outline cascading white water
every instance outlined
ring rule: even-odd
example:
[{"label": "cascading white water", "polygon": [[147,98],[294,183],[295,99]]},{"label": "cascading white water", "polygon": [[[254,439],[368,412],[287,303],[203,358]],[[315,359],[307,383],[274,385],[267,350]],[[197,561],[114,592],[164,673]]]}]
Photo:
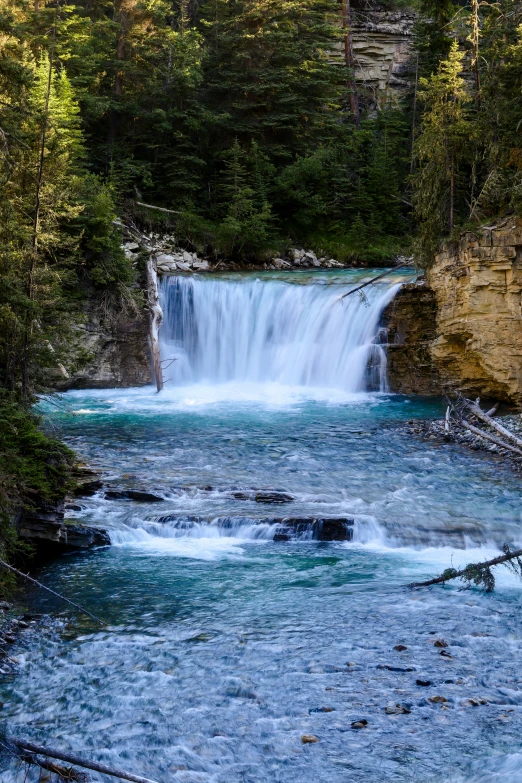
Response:
[{"label": "cascading white water", "polygon": [[383,284],[366,288],[364,297],[353,295],[339,302],[339,297],[354,286],[354,282],[337,284],[303,282],[297,275],[294,282],[275,278],[262,279],[251,277],[220,279],[195,276],[163,278],[160,291],[164,320],[161,332],[162,354],[165,360],[177,358],[168,374],[177,384],[242,382],[259,383],[275,382],[290,386],[311,386],[337,388],[352,393],[369,390],[386,391],[386,357],[376,338],[383,309],[393,298],[401,284]]}]

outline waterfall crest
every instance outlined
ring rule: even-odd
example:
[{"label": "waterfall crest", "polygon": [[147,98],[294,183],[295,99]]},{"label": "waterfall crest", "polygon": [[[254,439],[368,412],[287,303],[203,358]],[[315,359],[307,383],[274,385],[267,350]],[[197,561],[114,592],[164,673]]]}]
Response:
[{"label": "waterfall crest", "polygon": [[232,382],[267,383],[274,382],[290,386],[338,388],[351,393],[366,391],[386,391],[386,356],[376,340],[382,311],[393,298],[401,284],[385,283],[368,287],[363,298],[355,295],[338,302],[340,296],[354,286],[353,281],[331,284],[324,281],[305,283],[296,275],[294,280],[247,276],[228,279],[197,276],[163,278],[160,291],[164,320],[161,332],[162,354],[165,359],[177,358],[168,371],[173,382],[181,385],[198,383],[217,384]]}]

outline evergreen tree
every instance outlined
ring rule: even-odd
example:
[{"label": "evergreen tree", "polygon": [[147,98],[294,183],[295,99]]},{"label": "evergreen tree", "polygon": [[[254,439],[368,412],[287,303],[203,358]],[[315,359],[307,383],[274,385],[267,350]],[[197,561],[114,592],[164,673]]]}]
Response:
[{"label": "evergreen tree", "polygon": [[[452,231],[456,219],[467,196],[469,202],[469,168],[465,171],[465,164],[472,162],[475,131],[468,112],[470,99],[465,87],[465,81],[462,75],[464,54],[455,41],[451,46],[448,58],[441,62],[437,73],[428,79],[422,79],[419,97],[424,105],[424,112],[422,129],[416,143],[417,169],[414,176],[415,196],[415,213],[418,223],[417,251],[419,264],[428,264],[439,245],[441,236]],[[468,176],[460,177],[463,170]]]}]

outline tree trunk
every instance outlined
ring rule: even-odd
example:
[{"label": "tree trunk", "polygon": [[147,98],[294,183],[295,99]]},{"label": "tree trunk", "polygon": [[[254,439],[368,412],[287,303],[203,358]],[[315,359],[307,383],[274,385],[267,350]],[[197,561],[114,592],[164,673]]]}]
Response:
[{"label": "tree trunk", "polygon": [[353,47],[353,41],[351,23],[351,0],[343,0],[343,25],[345,32],[345,60],[346,66],[349,71],[348,82],[348,87],[350,91],[350,101],[352,113],[356,127],[360,127],[360,112],[358,91],[354,73],[355,61]]},{"label": "tree trunk", "polygon": [[121,64],[126,60],[126,47],[127,39],[131,23],[132,14],[135,4],[135,0],[119,0],[115,5],[115,9],[119,17],[119,28],[116,52],[116,72],[113,90],[114,101],[110,113],[109,144],[113,147],[117,138],[119,126],[119,117],[115,104],[119,102],[123,94],[124,72]]},{"label": "tree trunk", "polygon": [[156,266],[154,258],[150,254],[147,264],[147,287],[149,311],[149,332],[153,363],[154,374],[158,393],[163,389],[164,384],[161,363],[161,358],[159,342],[159,330],[163,317],[163,313],[159,301],[158,280]]},{"label": "tree trunk", "polygon": [[31,742],[16,738],[9,738],[9,742],[21,749],[63,761],[111,776],[130,781],[133,783],[155,783],[155,781],[136,775],[112,768],[104,764],[88,761],[71,754],[50,748],[38,745]]},{"label": "tree trunk", "polygon": [[449,220],[449,226],[450,232],[454,227],[454,210],[455,188],[455,167],[454,156],[452,153],[450,164],[450,197]]},{"label": "tree trunk", "polygon": [[474,77],[477,109],[480,108],[480,84],[479,61],[480,24],[479,21],[479,0],[471,0],[471,32],[470,39],[473,47],[472,62]]},{"label": "tree trunk", "polygon": [[[44,113],[43,119],[36,181],[35,202],[33,220],[33,229],[31,247],[31,257],[27,283],[27,296],[30,302],[33,300],[34,290],[34,279],[38,258],[38,239],[41,199],[41,193],[45,156],[45,149],[49,119],[49,110],[55,45],[58,7],[58,3],[55,9],[51,49],[49,55],[49,63]],[[24,401],[28,401],[29,387],[29,345],[31,328],[32,314],[28,312],[24,338],[22,377],[22,394]]]},{"label": "tree trunk", "polygon": [[[466,577],[468,566],[464,569],[459,570],[451,569],[451,573],[446,572],[440,576],[424,582],[410,583],[409,588],[425,587],[439,584],[443,584],[448,581],[457,578]],[[522,557],[522,548],[485,562],[474,564],[479,569],[484,570],[510,561],[514,559]]]}]

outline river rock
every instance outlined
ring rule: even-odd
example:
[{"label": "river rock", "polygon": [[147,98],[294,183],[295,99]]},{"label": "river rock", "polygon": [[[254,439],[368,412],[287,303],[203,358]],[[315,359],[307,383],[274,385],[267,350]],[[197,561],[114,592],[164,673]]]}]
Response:
[{"label": "river rock", "polygon": [[389,705],[385,707],[385,713],[389,715],[410,714],[412,711],[405,706],[400,704],[396,704],[394,705]]},{"label": "river rock", "polygon": [[174,256],[172,255],[162,253],[156,256],[156,262],[157,266],[162,266],[171,267],[175,264],[176,260]]},{"label": "river rock", "polygon": [[197,260],[199,261],[194,261],[193,266],[194,269],[198,271],[210,271],[210,265],[208,261],[209,260]]},{"label": "river rock", "polygon": [[353,729],[358,730],[363,729],[368,726],[368,722],[366,719],[363,719],[352,722],[351,727]]},{"label": "river rock", "polygon": [[131,490],[110,490],[104,493],[105,499],[114,500],[132,500],[138,502],[146,502],[151,503],[164,502],[164,498],[145,491],[129,489]]},{"label": "river rock", "polygon": [[312,735],[306,734],[302,736],[301,740],[303,744],[309,744],[318,743],[319,739],[314,735]]},{"label": "river rock", "polygon": [[111,542],[110,538],[106,530],[87,526],[66,524],[63,529],[61,542],[66,548],[80,549],[84,549],[103,546],[110,546]]},{"label": "river rock", "polygon": [[223,529],[232,530],[250,526],[275,526],[273,542],[284,542],[301,538],[319,541],[352,541],[354,520],[346,518],[282,518],[272,517],[259,519],[250,517],[240,516],[219,517],[214,519],[203,518],[198,516],[166,515],[157,517],[150,517],[147,521],[159,524],[168,524],[177,529],[189,530],[200,525],[214,525]]},{"label": "river rock", "polygon": [[288,503],[293,501],[296,499],[293,496],[286,493],[274,491],[261,491],[256,493],[254,500],[259,503],[266,503],[275,504]]},{"label": "river rock", "polygon": [[75,549],[87,549],[93,547],[110,545],[110,538],[105,530],[88,526],[68,523],[64,517],[64,503],[53,504],[40,503],[39,507],[23,513],[18,523],[18,534],[21,539],[29,542],[36,548],[38,555],[51,556]]},{"label": "river rock", "polygon": [[291,268],[292,264],[288,261],[284,259],[280,258],[276,258],[272,260],[272,262],[273,266],[277,269],[284,269]]}]

